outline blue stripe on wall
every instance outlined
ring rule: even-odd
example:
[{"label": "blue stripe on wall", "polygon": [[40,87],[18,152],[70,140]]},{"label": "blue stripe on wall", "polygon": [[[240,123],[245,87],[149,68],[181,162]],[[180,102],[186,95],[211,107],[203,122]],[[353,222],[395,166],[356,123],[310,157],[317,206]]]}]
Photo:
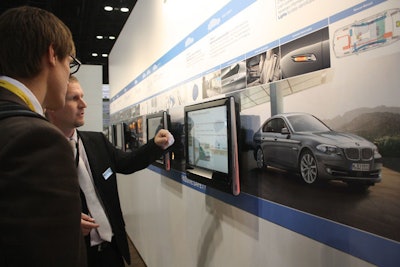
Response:
[{"label": "blue stripe on wall", "polygon": [[210,188],[186,178],[185,173],[174,170],[168,172],[150,164],[149,169],[184,185],[222,201],[254,215],[317,241],[324,244],[381,267],[398,267],[400,262],[400,243],[351,227],[285,206],[241,192],[238,197]]}]

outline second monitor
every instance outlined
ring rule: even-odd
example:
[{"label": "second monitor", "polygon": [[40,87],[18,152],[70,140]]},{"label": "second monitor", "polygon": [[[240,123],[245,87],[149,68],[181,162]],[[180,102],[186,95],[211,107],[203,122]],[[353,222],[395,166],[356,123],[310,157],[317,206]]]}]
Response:
[{"label": "second monitor", "polygon": [[185,107],[185,127],[186,173],[188,178],[223,191],[236,195],[240,193],[239,171],[238,150],[238,106],[233,97],[229,97]]},{"label": "second monitor", "polygon": [[[169,130],[171,125],[170,118],[169,114],[165,111],[164,111],[153,114],[147,115],[146,117],[147,141],[155,137],[155,136],[158,132],[161,129],[165,129]],[[166,170],[170,170],[171,162],[170,156],[170,152],[166,152],[160,159],[156,161],[156,165],[159,165]]]}]

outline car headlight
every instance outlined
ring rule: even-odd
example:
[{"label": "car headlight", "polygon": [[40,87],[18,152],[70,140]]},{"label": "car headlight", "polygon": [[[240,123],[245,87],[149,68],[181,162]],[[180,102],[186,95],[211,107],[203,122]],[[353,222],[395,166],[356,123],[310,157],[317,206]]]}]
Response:
[{"label": "car headlight", "polygon": [[339,154],[339,148],[337,146],[325,144],[320,144],[315,148],[320,151],[327,154]]},{"label": "car headlight", "polygon": [[380,155],[378,148],[375,144],[373,147],[373,151],[375,156]]}]

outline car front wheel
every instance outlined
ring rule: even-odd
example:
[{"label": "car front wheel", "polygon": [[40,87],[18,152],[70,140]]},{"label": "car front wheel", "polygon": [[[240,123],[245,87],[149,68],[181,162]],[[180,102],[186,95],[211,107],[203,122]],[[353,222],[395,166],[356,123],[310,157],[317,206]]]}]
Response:
[{"label": "car front wheel", "polygon": [[315,159],[315,158],[311,152],[307,150],[302,153],[300,157],[300,162],[299,166],[300,172],[302,178],[307,184],[311,184],[315,182],[317,180],[318,176],[317,163]]},{"label": "car front wheel", "polygon": [[258,148],[256,154],[256,158],[257,168],[261,169],[265,167],[264,158],[263,152],[261,148]]}]

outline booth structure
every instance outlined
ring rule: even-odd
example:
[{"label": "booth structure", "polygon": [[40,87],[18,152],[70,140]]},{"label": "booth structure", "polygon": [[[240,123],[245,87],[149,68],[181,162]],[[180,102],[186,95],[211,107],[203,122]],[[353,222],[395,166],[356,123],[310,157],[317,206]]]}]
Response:
[{"label": "booth structure", "polygon": [[393,0],[352,1],[300,0],[212,0],[198,1],[176,0],[156,1],[138,1],[109,56],[110,105],[111,139],[124,150],[138,149],[161,128],[167,128],[175,136],[175,143],[169,153],[145,170],[129,175],[118,175],[119,192],[128,234],[148,266],[400,266],[400,208],[397,203],[400,192],[400,170],[396,164],[400,159],[400,80],[398,76],[400,69],[400,2]]}]

